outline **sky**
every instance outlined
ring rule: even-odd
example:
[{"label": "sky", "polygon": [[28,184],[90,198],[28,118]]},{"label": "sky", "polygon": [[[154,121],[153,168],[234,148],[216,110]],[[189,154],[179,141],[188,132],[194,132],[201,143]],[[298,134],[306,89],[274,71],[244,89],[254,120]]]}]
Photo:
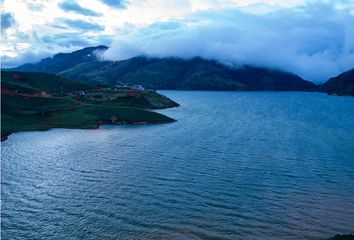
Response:
[{"label": "sky", "polygon": [[2,67],[13,67],[24,63],[35,62],[59,52],[69,52],[90,46],[105,45],[111,47],[102,55],[105,60],[124,60],[135,56],[192,58],[197,56],[218,61],[237,68],[243,65],[250,65],[273,68],[294,73],[306,79],[319,83],[354,67],[354,0],[199,0],[1,0],[1,47],[0,51]]}]

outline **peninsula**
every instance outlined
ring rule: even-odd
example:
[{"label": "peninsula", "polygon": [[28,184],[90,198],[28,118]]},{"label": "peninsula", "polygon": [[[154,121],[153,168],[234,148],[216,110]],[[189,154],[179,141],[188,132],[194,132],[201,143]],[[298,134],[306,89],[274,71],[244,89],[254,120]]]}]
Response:
[{"label": "peninsula", "polygon": [[175,122],[175,120],[162,114],[149,110],[158,109],[170,108],[179,106],[176,102],[152,90],[146,90],[139,86],[113,86],[100,84],[88,83],[68,79],[48,73],[2,71],[1,102],[1,141],[6,140],[8,135],[15,132],[23,131],[46,130],[53,128],[66,128],[93,129],[98,127],[102,124],[142,124],[165,123]]}]

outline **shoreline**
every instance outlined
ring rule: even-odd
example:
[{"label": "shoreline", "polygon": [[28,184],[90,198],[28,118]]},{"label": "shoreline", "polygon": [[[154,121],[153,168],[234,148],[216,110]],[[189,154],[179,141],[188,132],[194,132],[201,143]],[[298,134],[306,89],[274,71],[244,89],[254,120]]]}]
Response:
[{"label": "shoreline", "polygon": [[107,125],[115,126],[116,125],[148,125],[165,124],[177,122],[177,120],[170,118],[173,120],[169,121],[135,121],[131,122],[125,121],[115,122],[114,124],[110,123],[106,123],[102,121],[98,121],[95,127],[89,128],[91,127],[86,127],[80,128],[76,127],[64,126],[54,126],[49,128],[37,129],[33,129],[26,131],[18,131],[9,133],[1,136],[1,142],[8,140],[8,137],[13,134],[23,132],[27,132],[44,131],[48,131],[54,129],[68,129],[87,130],[96,130],[100,128],[100,126]]}]

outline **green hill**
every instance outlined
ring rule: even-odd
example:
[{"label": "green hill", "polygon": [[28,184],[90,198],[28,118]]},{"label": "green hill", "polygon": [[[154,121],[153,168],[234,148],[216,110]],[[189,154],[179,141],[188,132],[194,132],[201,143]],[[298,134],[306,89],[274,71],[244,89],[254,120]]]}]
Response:
[{"label": "green hill", "polygon": [[[179,106],[178,104],[164,96],[154,91],[148,91],[132,92],[129,90],[118,90],[114,91],[109,88],[101,88],[98,86],[64,78],[46,73],[18,72],[1,72],[2,76],[1,97],[1,136],[3,141],[9,135],[14,132],[22,131],[45,130],[52,128],[96,128],[101,124],[131,124],[162,123],[173,122],[174,120],[162,114],[146,110],[149,109],[159,109]],[[85,95],[80,95],[79,92],[85,92]]]},{"label": "green hill", "polygon": [[330,79],[326,82],[320,87],[320,91],[325,92],[329,94],[340,95],[347,95],[354,96],[354,69],[352,69],[348,71],[341,74],[336,77]]},{"label": "green hill", "polygon": [[[81,75],[76,73],[75,78],[84,81],[95,81],[113,84],[120,82],[128,84],[140,84],[148,88],[161,89],[201,90],[239,90],[262,91],[266,90],[275,91],[315,91],[317,88],[313,83],[306,81],[295,75],[279,71],[268,69],[248,66],[237,69],[226,66],[216,62],[197,58],[186,60],[173,58],[155,59],[149,59],[141,57],[137,57],[124,61],[110,63],[89,71],[81,71]],[[60,75],[73,77],[72,71],[64,71]]]},{"label": "green hill", "polygon": [[61,75],[67,77],[65,78],[74,79],[79,79],[79,76],[88,72],[90,72],[102,67],[106,65],[112,63],[109,61],[89,61],[91,62],[87,62],[81,63],[63,71],[62,71],[56,74]]},{"label": "green hill", "polygon": [[34,93],[42,91],[45,91],[52,94],[60,94],[64,92],[69,92],[81,90],[88,90],[96,88],[96,85],[80,81],[75,81],[71,80],[55,75],[46,73],[34,72],[17,72],[1,71],[1,78],[2,88],[7,88],[20,93]]},{"label": "green hill", "polygon": [[14,69],[14,70],[18,71],[35,72],[43,72],[52,73],[56,74],[63,71],[82,63],[97,62],[96,52],[97,54],[101,51],[105,51],[108,47],[100,45],[102,46],[85,48],[71,53],[58,53],[52,57],[43,59],[37,63],[31,63],[25,64]]},{"label": "green hill", "polygon": [[245,66],[237,68],[232,67],[221,64],[215,61],[198,58],[189,59],[169,58],[155,58],[135,57],[127,60],[114,62],[110,61],[101,61],[97,60],[95,52],[100,51],[104,51],[108,48],[104,46],[85,48],[71,53],[61,53],[56,55],[51,58],[44,59],[38,63],[34,64],[26,64],[14,69],[18,71],[33,71],[54,73],[67,78],[81,80],[87,82],[99,82],[107,84],[125,83],[126,84],[140,84],[147,88],[160,89],[211,90],[236,90],[259,91],[269,90],[270,91],[314,91],[318,89],[316,85],[293,74],[276,70],[251,66]]}]

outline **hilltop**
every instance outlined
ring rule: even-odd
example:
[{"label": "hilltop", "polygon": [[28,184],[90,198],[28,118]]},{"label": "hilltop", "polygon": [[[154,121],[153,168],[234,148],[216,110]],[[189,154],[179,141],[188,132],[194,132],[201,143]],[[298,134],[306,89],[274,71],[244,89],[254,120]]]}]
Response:
[{"label": "hilltop", "polygon": [[33,72],[45,72],[55,74],[61,73],[60,72],[73,67],[79,64],[85,63],[96,62],[97,64],[97,54],[108,49],[109,48],[105,46],[101,45],[96,47],[89,47],[69,53],[58,53],[51,57],[45,58],[37,63],[28,63],[20,66],[12,70],[18,71]]}]

